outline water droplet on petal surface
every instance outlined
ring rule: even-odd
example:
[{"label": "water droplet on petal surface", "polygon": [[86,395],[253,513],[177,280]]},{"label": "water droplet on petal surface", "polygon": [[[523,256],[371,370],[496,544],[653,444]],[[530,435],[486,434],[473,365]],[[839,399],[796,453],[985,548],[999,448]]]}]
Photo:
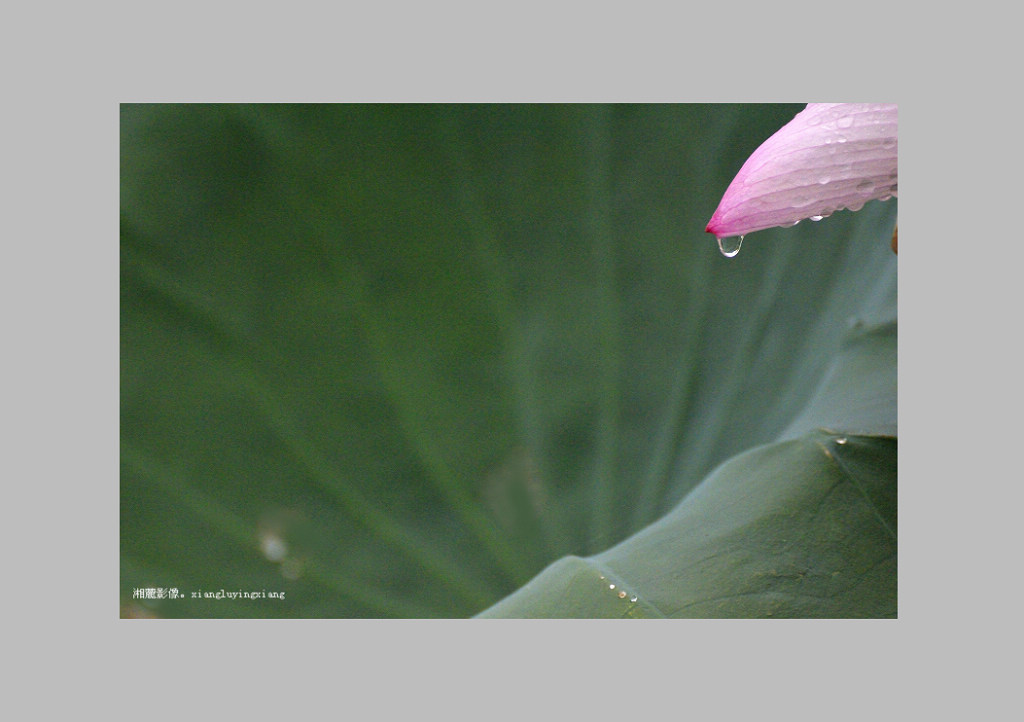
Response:
[{"label": "water droplet on petal surface", "polygon": [[722,255],[728,258],[732,258],[738,254],[745,236],[744,235],[729,237],[717,237],[718,246]]}]

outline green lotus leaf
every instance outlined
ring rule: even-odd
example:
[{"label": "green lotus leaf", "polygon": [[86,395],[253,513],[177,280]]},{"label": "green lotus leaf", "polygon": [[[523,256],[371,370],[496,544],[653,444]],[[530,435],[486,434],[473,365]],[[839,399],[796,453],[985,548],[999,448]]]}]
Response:
[{"label": "green lotus leaf", "polygon": [[895,199],[790,228],[752,233],[736,258],[724,258],[703,228],[729,182],[751,151],[802,108],[798,105],[125,105],[121,107],[120,534],[122,615],[197,618],[448,617],[895,616],[896,258],[888,246],[897,215]]}]

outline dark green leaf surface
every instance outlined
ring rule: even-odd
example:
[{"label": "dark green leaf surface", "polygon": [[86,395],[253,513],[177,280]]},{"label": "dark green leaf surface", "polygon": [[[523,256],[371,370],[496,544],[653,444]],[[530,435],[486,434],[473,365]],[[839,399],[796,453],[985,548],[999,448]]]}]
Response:
[{"label": "dark green leaf surface", "polygon": [[[891,616],[895,613],[895,259],[888,247],[896,212],[895,200],[790,229],[752,234],[736,259],[723,259],[703,229],[722,192],[748,154],[802,106],[127,106],[121,112],[121,583],[123,613],[178,617],[463,617],[481,613],[532,616]],[[284,592],[284,598],[205,598],[220,591]],[[184,599],[138,600],[144,588],[177,589]]]},{"label": "dark green leaf surface", "polygon": [[[896,438],[813,431],[799,438],[760,447],[728,460],[669,514],[616,547],[586,560],[575,558],[552,565],[528,585],[481,615],[485,617],[792,617],[896,617],[897,607],[896,483],[897,449]],[[801,420],[804,424],[823,409],[848,408],[855,427],[876,412],[872,424],[886,429],[896,421],[882,413],[874,388],[894,380],[896,351],[894,323],[865,331],[857,329],[825,379],[822,390]],[[868,391],[857,397],[849,393],[850,378],[862,376]]]}]

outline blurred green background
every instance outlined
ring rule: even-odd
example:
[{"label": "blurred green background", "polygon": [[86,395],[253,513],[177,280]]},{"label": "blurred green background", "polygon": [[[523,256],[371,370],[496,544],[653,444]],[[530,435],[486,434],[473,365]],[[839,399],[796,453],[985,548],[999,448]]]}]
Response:
[{"label": "blurred green background", "polygon": [[[717,465],[744,450],[775,440],[807,405],[852,321],[895,316],[895,258],[889,248],[897,202],[874,203],[820,222],[751,234],[737,258],[725,259],[704,227],[732,177],[752,151],[804,105],[669,105],[122,105],[121,112],[121,615],[127,617],[467,617],[503,599],[561,556],[600,553],[665,515]],[[192,599],[192,594],[221,591],[284,592],[284,599]],[[138,599],[146,588],[178,589],[179,599]]]}]

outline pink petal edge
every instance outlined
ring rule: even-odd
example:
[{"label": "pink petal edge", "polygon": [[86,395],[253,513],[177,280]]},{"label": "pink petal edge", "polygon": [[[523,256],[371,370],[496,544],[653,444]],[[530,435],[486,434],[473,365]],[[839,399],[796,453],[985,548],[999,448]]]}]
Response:
[{"label": "pink petal edge", "polygon": [[729,186],[705,229],[720,238],[746,234],[767,228],[791,226],[804,219],[825,217],[840,209],[858,210],[868,201],[897,197],[897,104],[811,103],[791,121],[762,144],[748,159]]}]

